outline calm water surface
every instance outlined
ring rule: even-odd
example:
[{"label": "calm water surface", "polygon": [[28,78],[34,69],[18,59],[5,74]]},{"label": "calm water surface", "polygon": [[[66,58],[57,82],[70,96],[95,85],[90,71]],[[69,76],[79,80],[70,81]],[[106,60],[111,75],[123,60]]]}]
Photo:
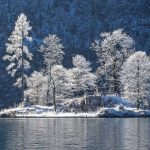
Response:
[{"label": "calm water surface", "polygon": [[72,119],[61,119],[56,119],[0,119],[0,150],[83,150],[142,150],[150,150],[150,119],[146,118],[122,119],[86,119],[82,118],[76,119],[78,118]]}]

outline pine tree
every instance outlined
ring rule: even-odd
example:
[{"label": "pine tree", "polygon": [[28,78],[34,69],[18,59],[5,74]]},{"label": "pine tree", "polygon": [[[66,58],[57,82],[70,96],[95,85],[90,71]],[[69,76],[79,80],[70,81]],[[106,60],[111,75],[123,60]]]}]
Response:
[{"label": "pine tree", "polygon": [[[62,49],[63,49],[63,45],[60,43],[60,39],[55,35],[50,35],[43,40],[43,44],[41,46],[40,50],[43,54],[44,58],[44,62],[46,66],[46,71],[48,76],[48,80],[47,95],[47,103],[49,103],[50,99],[50,85],[53,84],[54,79],[53,78],[51,71],[52,71],[52,67],[55,65],[63,63],[62,62],[64,53]],[[53,96],[54,106],[56,112],[56,107],[55,98],[53,94]]]},{"label": "pine tree", "polygon": [[137,109],[139,109],[141,103],[149,103],[150,91],[150,81],[149,83],[150,75],[150,60],[146,53],[140,51],[130,56],[124,64],[122,68],[121,77],[121,81],[123,85],[123,91],[125,98],[126,98],[134,102],[136,102],[137,106]]},{"label": "pine tree", "polygon": [[22,91],[22,99],[21,97],[22,102],[25,102],[24,95],[24,90],[26,86],[26,83],[27,71],[30,67],[30,62],[28,61],[32,60],[32,55],[29,51],[27,44],[28,41],[32,39],[29,37],[28,36],[30,30],[32,29],[30,25],[29,27],[29,21],[27,21],[27,17],[22,13],[18,18],[15,24],[15,26],[14,30],[10,36],[6,45],[6,50],[7,54],[3,57],[3,59],[9,61],[10,64],[8,65],[6,69],[11,76],[17,78],[16,82],[14,85],[19,87]]}]

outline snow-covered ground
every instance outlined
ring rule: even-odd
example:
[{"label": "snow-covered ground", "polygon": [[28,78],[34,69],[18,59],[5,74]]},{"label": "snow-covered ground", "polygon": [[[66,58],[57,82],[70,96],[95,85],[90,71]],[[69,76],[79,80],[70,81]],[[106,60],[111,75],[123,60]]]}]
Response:
[{"label": "snow-covered ground", "polygon": [[92,112],[84,113],[86,112],[55,112],[53,111],[53,107],[49,107],[36,105],[37,106],[25,107],[20,107],[8,109],[6,109],[0,112],[0,116],[2,117],[6,117],[25,118],[25,117],[30,118],[51,118],[62,118],[60,117],[71,118],[79,117],[88,118],[88,117],[91,118],[100,117],[98,118],[105,117],[142,117],[150,117],[150,110],[137,110],[136,108],[126,107],[119,105],[115,107],[105,108],[99,108],[99,110]]},{"label": "snow-covered ground", "polygon": [[126,107],[134,107],[133,103],[132,103],[129,101],[122,98],[118,96],[110,95],[105,95],[107,96],[102,96],[102,99],[105,106],[108,107],[109,105],[112,106],[118,105],[122,105]]},{"label": "snow-covered ground", "polygon": [[120,106],[118,104],[118,106],[110,108],[104,108],[100,109],[99,114],[98,112],[98,117],[106,117],[106,118],[110,117],[114,118],[112,117],[122,117],[120,118],[129,117],[150,117],[150,110],[145,110],[141,109],[137,110],[136,108]]},{"label": "snow-covered ground", "polygon": [[[130,102],[119,97],[114,96],[110,95],[110,96],[101,97],[101,99],[103,103],[103,107],[100,107],[100,109],[97,105],[97,109],[90,109],[88,110],[90,111],[86,112],[81,111],[81,108],[80,103],[82,100],[82,98],[80,99],[64,100],[66,101],[61,103],[63,104],[58,105],[57,110],[57,112],[54,112],[54,107],[52,106],[48,106],[34,105],[26,107],[19,106],[15,108],[5,109],[1,111],[0,112],[0,117],[22,117],[20,118],[29,117],[51,117],[49,118],[56,117],[54,118],[63,117],[67,118],[82,117],[128,117],[150,117],[150,110],[145,110],[141,109],[137,110],[135,107],[135,105]],[[94,103],[90,105],[92,105],[96,104],[96,102]],[[78,107],[74,107],[77,105],[78,103]],[[94,98],[93,101],[94,102]]]},{"label": "snow-covered ground", "polygon": [[96,117],[98,116],[98,112],[91,112],[87,113],[83,112],[54,112],[54,111],[53,107],[49,107],[45,106],[35,105],[36,106],[24,107],[20,107],[8,109],[2,110],[0,113],[0,117],[16,117],[14,118],[21,117],[21,118],[28,117],[32,117],[30,118],[35,117],[35,118],[38,117],[38,118],[45,117],[50,117],[50,118],[54,117],[58,118],[56,117],[64,117],[68,118],[73,117]]}]

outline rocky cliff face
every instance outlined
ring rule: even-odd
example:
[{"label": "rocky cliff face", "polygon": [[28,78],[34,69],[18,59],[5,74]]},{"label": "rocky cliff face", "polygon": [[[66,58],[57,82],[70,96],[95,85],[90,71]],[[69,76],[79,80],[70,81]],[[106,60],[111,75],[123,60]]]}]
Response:
[{"label": "rocky cliff face", "polygon": [[14,27],[15,20],[16,20],[18,15],[23,12],[27,15],[33,28],[31,35],[34,39],[34,42],[32,43],[31,50],[34,54],[34,60],[32,64],[32,70],[38,70],[42,65],[42,60],[40,55],[37,51],[41,42],[43,38],[49,34],[57,34],[61,38],[62,42],[65,47],[65,54],[64,64],[66,67],[70,67],[71,57],[77,53],[82,54],[93,63],[93,68],[96,68],[96,56],[89,48],[94,39],[98,37],[101,32],[112,31],[119,28],[123,28],[125,32],[131,36],[136,42],[137,50],[141,50],[145,51],[150,52],[150,0],[84,0],[20,0],[1,0],[0,3],[0,75],[0,102],[3,100],[10,104],[17,100],[20,95],[15,93],[16,89],[12,89],[12,85],[13,81],[7,74],[5,70],[6,64],[2,61],[2,57],[5,53],[5,44],[8,38]]}]

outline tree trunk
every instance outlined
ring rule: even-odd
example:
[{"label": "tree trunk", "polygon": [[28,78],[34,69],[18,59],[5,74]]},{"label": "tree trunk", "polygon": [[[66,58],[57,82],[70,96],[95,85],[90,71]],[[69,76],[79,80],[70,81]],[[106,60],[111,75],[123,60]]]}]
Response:
[{"label": "tree trunk", "polygon": [[139,73],[140,69],[139,64],[138,62],[137,71],[137,94],[138,92],[137,101],[137,109],[141,108],[140,107],[140,75],[139,77],[140,71]]},{"label": "tree trunk", "polygon": [[39,86],[35,87],[37,88],[37,92],[36,101],[36,106],[39,102]]},{"label": "tree trunk", "polygon": [[50,89],[51,77],[51,66],[49,69],[50,72],[48,74],[48,81],[47,94],[47,106],[49,104],[50,100]]},{"label": "tree trunk", "polygon": [[47,96],[47,105],[49,103],[50,99],[50,93],[49,95],[50,89],[50,84],[52,80],[53,88],[53,98],[54,110],[56,113],[56,91],[55,82],[52,76],[51,71],[52,68],[50,64],[50,66],[48,76],[48,83]]},{"label": "tree trunk", "polygon": [[[21,98],[24,106],[26,102],[25,103],[24,94],[24,60],[23,47],[23,39],[22,40],[22,47],[21,45],[22,53],[22,66],[21,70],[22,70],[21,76],[22,80],[21,83],[22,81],[22,98]],[[23,33],[22,32],[22,36],[23,38]]]},{"label": "tree trunk", "polygon": [[55,82],[52,76],[51,77],[51,78],[53,86],[53,99],[54,109],[55,113],[57,108],[56,103],[56,89]]},{"label": "tree trunk", "polygon": [[24,92],[24,77],[22,75],[22,98],[21,98],[23,103],[24,103],[25,106]]},{"label": "tree trunk", "polygon": [[55,113],[56,111],[56,89],[54,85],[53,92],[53,96],[54,108]]},{"label": "tree trunk", "polygon": [[[102,63],[103,65],[105,74],[103,79],[102,80],[102,86],[103,84],[102,89],[103,87],[102,91],[102,95],[105,96],[107,93],[108,95],[109,89],[109,87],[107,87],[107,82],[110,82],[107,80],[106,73],[106,57],[104,57],[104,59]],[[103,81],[104,79],[104,83]]]},{"label": "tree trunk", "polygon": [[114,93],[117,97],[118,92],[117,81],[116,68],[116,61],[117,61],[115,57],[113,65],[113,85],[112,89],[113,95]]}]

